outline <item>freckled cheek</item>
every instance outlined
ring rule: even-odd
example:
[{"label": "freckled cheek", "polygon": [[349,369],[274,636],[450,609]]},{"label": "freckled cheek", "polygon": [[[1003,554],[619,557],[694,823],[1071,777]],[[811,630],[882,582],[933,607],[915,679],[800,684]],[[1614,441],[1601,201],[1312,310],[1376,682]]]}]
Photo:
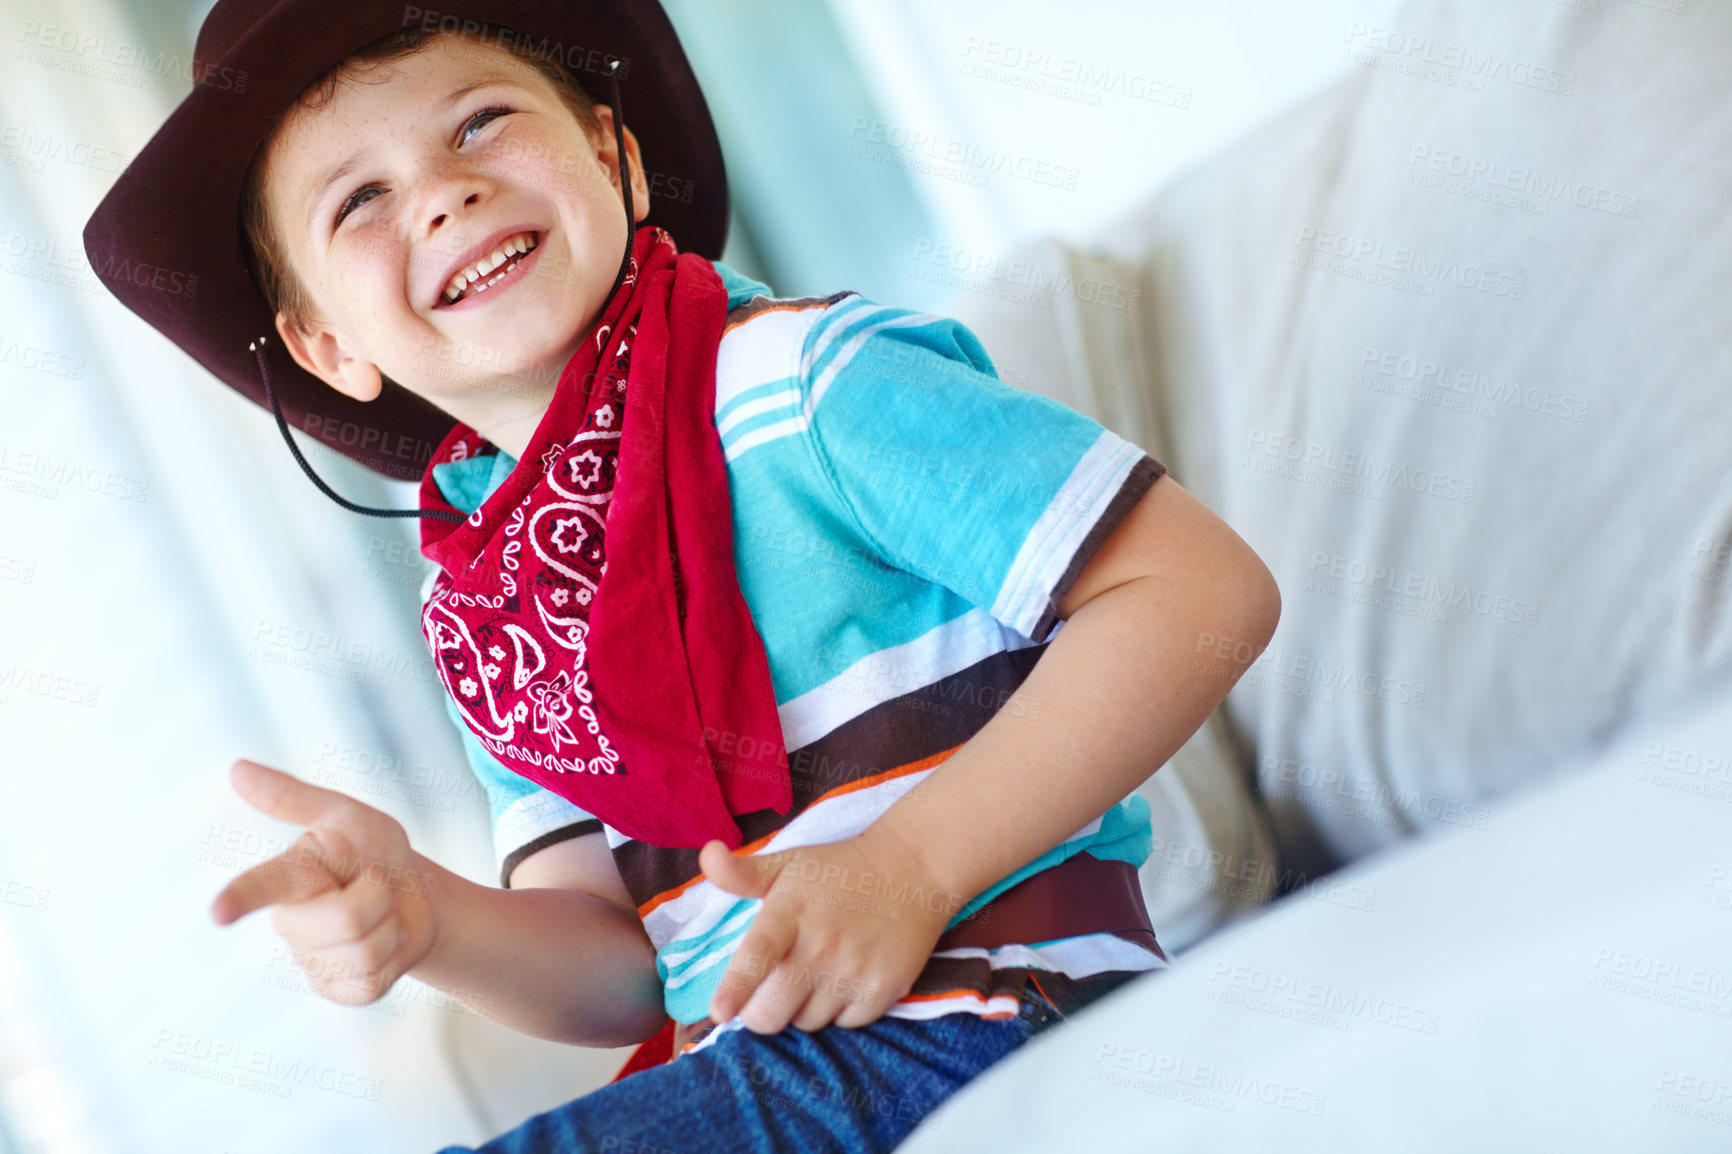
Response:
[{"label": "freckled cheek", "polygon": [[593,153],[582,150],[565,138],[549,139],[524,140],[516,149],[520,163],[513,167],[507,177],[531,184],[547,194],[570,200],[596,197],[607,186],[605,177]]},{"label": "freckled cheek", "polygon": [[338,297],[348,315],[367,318],[368,325],[389,324],[405,310],[408,291],[404,268],[405,258],[399,256],[396,264],[379,254],[368,254],[363,258],[347,260],[332,268],[331,280],[337,289]]}]

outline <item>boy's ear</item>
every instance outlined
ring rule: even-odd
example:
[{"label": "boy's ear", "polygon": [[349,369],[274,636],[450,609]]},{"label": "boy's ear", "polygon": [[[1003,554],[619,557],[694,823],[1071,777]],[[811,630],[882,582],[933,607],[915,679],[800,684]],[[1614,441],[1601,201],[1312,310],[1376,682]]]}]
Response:
[{"label": "boy's ear", "polygon": [[[629,125],[623,132],[626,151],[630,164],[634,221],[642,222],[648,214],[650,207],[649,178],[645,172],[640,149],[636,138]],[[616,192],[619,188],[619,166],[614,133],[613,111],[609,105],[595,104],[594,111],[601,124],[601,140],[593,141],[597,158],[603,166]]]},{"label": "boy's ear", "polygon": [[276,328],[290,354],[300,366],[338,391],[362,402],[375,400],[382,390],[382,378],[378,367],[351,351],[336,332],[322,323],[314,322],[310,330],[302,330],[291,324],[285,313],[279,312],[276,317]]}]

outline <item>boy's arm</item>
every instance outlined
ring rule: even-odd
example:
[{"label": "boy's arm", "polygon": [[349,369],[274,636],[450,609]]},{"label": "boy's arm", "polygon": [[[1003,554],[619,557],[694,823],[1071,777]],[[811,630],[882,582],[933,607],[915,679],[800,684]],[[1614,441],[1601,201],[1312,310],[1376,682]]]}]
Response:
[{"label": "boy's arm", "polygon": [[478,885],[416,854],[430,877],[441,930],[430,952],[408,972],[512,1029],[551,1041],[595,1047],[615,1047],[643,1042],[661,1028],[666,1019],[655,953],[602,834],[590,834],[554,844],[526,858],[512,871],[510,890]]},{"label": "boy's arm", "polygon": [[263,813],[307,827],[289,851],[235,878],[213,902],[213,918],[224,926],[266,905],[315,989],[325,997],[352,1005],[380,1000],[405,972],[448,993],[468,1007],[525,1034],[571,1044],[614,1047],[644,1040],[665,1022],[654,952],[600,834],[567,839],[526,858],[512,874],[513,889],[503,890],[470,882],[413,851],[400,822],[354,799],[243,760],[230,773],[238,794]]},{"label": "boy's arm", "polygon": [[1190,738],[1270,641],[1280,614],[1280,596],[1274,579],[1249,545],[1169,476],[1155,483],[1082,570],[1075,583],[1058,601],[1063,626],[1014,695],[1025,708],[1002,709],[928,779],[922,792],[891,807],[863,836],[894,842],[917,861],[944,892],[973,895],[1026,864],[1123,799]]},{"label": "boy's arm", "polygon": [[[1275,581],[1250,547],[1169,476],[1157,481],[1104,542],[1058,601],[1064,624],[1015,694],[1023,709],[1002,708],[915,791],[896,803],[862,834],[847,841],[754,858],[732,858],[718,841],[706,847],[700,860],[719,885],[767,899],[711,1006],[718,1021],[737,1012],[751,1029],[769,1033],[790,1022],[809,1031],[833,1020],[844,1027],[868,1024],[912,985],[949,917],[963,902],[1039,856],[1109,809],[1170,758],[1211,713],[1274,633],[1281,605]],[[893,914],[862,912],[870,904],[822,889],[875,873],[869,892],[937,892],[945,902],[902,905]],[[793,974],[832,975],[822,988]]]}]

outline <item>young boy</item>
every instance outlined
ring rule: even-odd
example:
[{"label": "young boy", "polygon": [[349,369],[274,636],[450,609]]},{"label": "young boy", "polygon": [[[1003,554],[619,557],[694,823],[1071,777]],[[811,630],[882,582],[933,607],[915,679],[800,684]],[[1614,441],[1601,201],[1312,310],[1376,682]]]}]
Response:
[{"label": "young boy", "polygon": [[[314,985],[336,1001],[371,1002],[409,972],[520,1031],[579,1045],[629,1045],[677,1022],[675,1056],[526,1123],[485,1150],[890,1149],[956,1089],[1050,1023],[1165,961],[1143,910],[1135,871],[1151,848],[1146,804],[1126,795],[1198,727],[1273,633],[1280,605],[1272,578],[1248,547],[1135,447],[1057,403],[1002,386],[974,336],[956,322],[873,305],[854,294],[792,301],[693,253],[719,251],[726,191],[696,84],[657,5],[477,6],[461,18],[360,2],[343,12],[219,0],[195,54],[212,75],[249,75],[248,94],[194,92],[172,123],[183,141],[230,137],[204,173],[249,239],[250,281],[218,261],[202,276],[229,289],[199,311],[110,287],[236,387],[259,399],[233,347],[248,320],[264,314],[306,379],[282,386],[297,423],[383,472],[416,429],[438,433],[422,475],[423,550],[438,563],[422,621],[473,767],[489,789],[503,889],[473,884],[415,853],[397,821],[350,798],[242,760],[234,787],[261,811],[308,828],[290,852],[235,879],[212,907],[221,925],[265,906],[294,949],[321,962]],[[96,268],[147,230],[116,223],[121,207],[153,194],[152,236],[176,236],[178,164],[153,141],[86,230]],[[646,227],[658,155],[700,195]],[[1204,635],[1234,639],[1232,673],[1194,671]],[[630,62],[638,138],[620,123],[617,59]],[[374,437],[342,435],[357,406],[381,405]],[[597,103],[581,82],[611,85],[612,105]],[[204,247],[241,254],[212,225]]]}]

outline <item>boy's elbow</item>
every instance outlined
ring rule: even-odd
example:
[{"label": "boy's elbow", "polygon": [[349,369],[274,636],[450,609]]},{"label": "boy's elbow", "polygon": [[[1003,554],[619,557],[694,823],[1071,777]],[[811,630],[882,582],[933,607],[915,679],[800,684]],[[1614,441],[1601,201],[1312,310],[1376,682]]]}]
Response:
[{"label": "boy's elbow", "polygon": [[1241,540],[1234,551],[1235,555],[1227,570],[1230,575],[1223,581],[1217,581],[1216,588],[1222,595],[1213,599],[1220,618],[1216,623],[1219,636],[1232,637],[1248,643],[1252,654],[1261,654],[1275,633],[1281,615],[1282,601],[1278,585],[1272,573],[1252,549]]},{"label": "boy's elbow", "polygon": [[1259,650],[1266,646],[1275,632],[1281,616],[1282,601],[1278,585],[1273,575],[1260,559],[1252,554],[1255,574],[1251,582],[1253,588],[1248,627]]}]

